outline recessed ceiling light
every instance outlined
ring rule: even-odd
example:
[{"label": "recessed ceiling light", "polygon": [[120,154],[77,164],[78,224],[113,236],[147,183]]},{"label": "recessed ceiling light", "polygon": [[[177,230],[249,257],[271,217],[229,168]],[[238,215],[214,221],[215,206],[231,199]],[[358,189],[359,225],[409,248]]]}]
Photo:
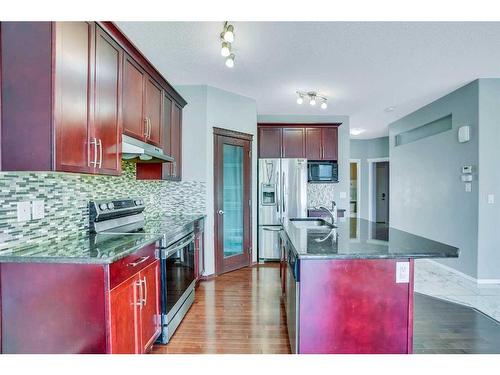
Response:
[{"label": "recessed ceiling light", "polygon": [[392,112],[396,109],[395,108],[394,106],[392,106],[385,108],[384,111],[387,112]]},{"label": "recessed ceiling light", "polygon": [[355,136],[359,135],[364,132],[365,132],[365,129],[357,128],[353,128],[351,129],[350,130],[350,134]]}]

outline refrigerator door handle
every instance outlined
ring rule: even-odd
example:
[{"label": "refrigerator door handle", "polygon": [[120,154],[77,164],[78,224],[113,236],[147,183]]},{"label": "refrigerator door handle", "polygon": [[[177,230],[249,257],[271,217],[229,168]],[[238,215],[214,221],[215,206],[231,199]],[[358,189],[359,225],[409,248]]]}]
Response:
[{"label": "refrigerator door handle", "polygon": [[279,214],[280,206],[280,196],[281,198],[280,189],[279,179],[280,177],[280,172],[278,168],[277,167],[276,176],[276,198],[276,210]]},{"label": "refrigerator door handle", "polygon": [[285,189],[285,172],[283,172],[283,178],[282,182],[283,190],[282,209],[282,210],[284,214],[286,210],[285,203],[286,194]]}]

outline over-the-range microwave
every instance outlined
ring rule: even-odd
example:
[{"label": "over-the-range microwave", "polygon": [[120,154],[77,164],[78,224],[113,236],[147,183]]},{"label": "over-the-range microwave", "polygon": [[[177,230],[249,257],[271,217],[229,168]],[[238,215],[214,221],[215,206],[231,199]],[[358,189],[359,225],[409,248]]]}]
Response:
[{"label": "over-the-range microwave", "polygon": [[338,183],[338,166],[337,161],[308,161],[308,182],[315,183]]}]

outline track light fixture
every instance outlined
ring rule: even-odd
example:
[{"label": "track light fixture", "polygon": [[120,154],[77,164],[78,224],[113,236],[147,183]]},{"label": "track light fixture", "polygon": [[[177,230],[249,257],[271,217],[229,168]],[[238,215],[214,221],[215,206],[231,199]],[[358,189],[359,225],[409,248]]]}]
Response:
[{"label": "track light fixture", "polygon": [[221,55],[226,58],[225,63],[226,67],[232,68],[234,65],[235,54],[233,53],[231,44],[234,42],[234,26],[229,24],[228,21],[224,21],[223,30],[220,35],[220,39],[222,43],[221,50]]},{"label": "track light fixture", "polygon": [[324,110],[327,109],[328,105],[327,104],[328,98],[322,95],[318,94],[318,92],[314,91],[305,92],[303,91],[297,91],[297,104],[301,105],[304,101],[304,98],[308,99],[311,106],[315,106],[318,102],[322,104],[320,104],[320,108]]}]

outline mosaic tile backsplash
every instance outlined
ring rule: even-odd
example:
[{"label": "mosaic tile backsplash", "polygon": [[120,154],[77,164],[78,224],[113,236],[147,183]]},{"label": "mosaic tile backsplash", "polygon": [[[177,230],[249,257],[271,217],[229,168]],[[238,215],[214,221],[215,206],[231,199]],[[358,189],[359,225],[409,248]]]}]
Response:
[{"label": "mosaic tile backsplash", "polygon": [[[167,214],[187,214],[204,213],[206,208],[205,198],[206,184],[202,182],[184,181],[179,182],[165,181],[136,181],[135,176],[135,165],[130,162],[122,162],[123,172],[121,176],[99,176],[69,173],[0,172],[0,251],[21,245],[46,241],[88,230],[88,201],[98,199],[140,197],[145,200],[146,207],[145,212],[146,218]],[[45,218],[17,223],[17,202],[39,200],[45,200]]]},{"label": "mosaic tile backsplash", "polygon": [[335,184],[329,183],[322,184],[318,183],[309,183],[307,187],[307,198],[308,202],[307,204],[309,208],[317,207],[322,206],[331,207],[332,203],[335,199],[334,188],[335,190]]}]

